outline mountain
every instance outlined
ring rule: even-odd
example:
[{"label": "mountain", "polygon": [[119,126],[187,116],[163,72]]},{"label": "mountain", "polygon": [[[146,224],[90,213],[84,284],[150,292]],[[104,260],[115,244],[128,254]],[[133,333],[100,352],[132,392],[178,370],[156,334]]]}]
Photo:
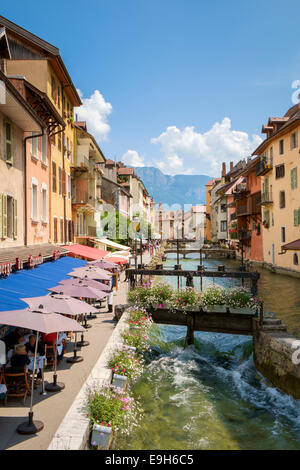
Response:
[{"label": "mountain", "polygon": [[140,177],[149,193],[154,199],[156,203],[161,203],[170,205],[179,204],[182,206],[186,204],[205,204],[206,200],[206,191],[205,186],[211,177],[204,175],[180,175],[172,176],[163,174],[158,168],[152,167],[135,167],[134,169],[136,174]]}]

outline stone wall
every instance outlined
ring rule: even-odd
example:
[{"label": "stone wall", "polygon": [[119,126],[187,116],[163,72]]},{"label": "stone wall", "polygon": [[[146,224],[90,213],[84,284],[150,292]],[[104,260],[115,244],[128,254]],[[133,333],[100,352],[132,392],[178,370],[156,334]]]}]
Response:
[{"label": "stone wall", "polygon": [[276,387],[298,399],[300,398],[300,364],[295,363],[300,361],[300,351],[297,355],[297,349],[300,349],[300,344],[295,337],[283,331],[266,331],[259,329],[257,320],[254,320],[253,334],[254,360],[257,370],[262,374]]}]

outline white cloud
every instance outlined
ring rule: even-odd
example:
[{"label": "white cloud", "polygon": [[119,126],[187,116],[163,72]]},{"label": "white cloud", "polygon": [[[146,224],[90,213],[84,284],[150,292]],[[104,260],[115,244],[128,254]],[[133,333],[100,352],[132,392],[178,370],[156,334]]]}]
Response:
[{"label": "white cloud", "polygon": [[122,157],[122,160],[126,165],[131,166],[138,167],[142,167],[146,166],[144,159],[144,157],[139,155],[137,151],[132,150],[128,150]]},{"label": "white cloud", "polygon": [[160,145],[163,158],[153,163],[166,173],[174,175],[179,173],[190,174],[205,174],[216,176],[220,174],[222,162],[237,161],[250,155],[255,148],[261,143],[262,139],[257,135],[250,136],[245,132],[234,130],[231,127],[231,118],[225,117],[221,123],[217,122],[206,132],[202,134],[196,131],[194,127],[185,127],[182,131],[175,126],[168,127],[159,137],[151,139],[151,143]]},{"label": "white cloud", "polygon": [[80,107],[75,109],[75,113],[78,115],[78,119],[82,121],[86,121],[88,130],[95,138],[99,142],[106,140],[107,136],[110,131],[110,126],[107,121],[108,117],[112,112],[112,107],[111,103],[105,101],[105,99],[99,90],[95,90],[93,94],[88,98],[83,98],[81,91],[77,90],[81,98],[83,105]]}]

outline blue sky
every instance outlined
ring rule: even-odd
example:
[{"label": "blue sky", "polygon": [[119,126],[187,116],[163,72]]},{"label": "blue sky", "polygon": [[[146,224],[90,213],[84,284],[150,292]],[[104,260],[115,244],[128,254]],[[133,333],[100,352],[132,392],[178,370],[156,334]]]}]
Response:
[{"label": "blue sky", "polygon": [[94,132],[107,158],[123,159],[127,164],[156,165],[168,174],[188,173],[218,175],[221,161],[236,161],[250,153],[259,142],[261,126],[269,116],[283,115],[292,104],[292,82],[300,78],[300,53],[298,37],[300,10],[299,1],[257,0],[217,0],[209,2],[198,0],[75,0],[46,1],[26,0],[28,2],[1,0],[1,14],[60,48],[61,54],[77,87],[87,100],[80,116],[87,119],[90,130]]}]

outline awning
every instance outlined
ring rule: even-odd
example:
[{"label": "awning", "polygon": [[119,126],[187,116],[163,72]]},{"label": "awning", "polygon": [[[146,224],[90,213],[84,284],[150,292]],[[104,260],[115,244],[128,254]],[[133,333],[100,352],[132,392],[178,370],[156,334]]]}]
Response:
[{"label": "awning", "polygon": [[112,241],[108,239],[97,239],[99,238],[94,239],[94,241],[96,244],[97,242],[112,248],[120,250],[130,250],[130,247],[128,246],[122,245]]},{"label": "awning", "polygon": [[0,279],[0,311],[23,309],[27,308],[27,304],[20,300],[22,298],[47,295],[50,293],[46,290],[66,277],[67,273],[76,268],[81,267],[86,265],[86,262],[82,260],[72,258],[67,256],[55,261],[47,262],[37,266],[30,270],[23,270],[13,273],[7,278]]},{"label": "awning", "polygon": [[287,244],[283,246],[282,247],[282,251],[292,250],[295,251],[299,251],[300,249],[300,239],[298,239],[294,241]]},{"label": "awning", "polygon": [[75,244],[76,245],[65,246],[64,248],[68,249],[69,253],[70,256],[79,257],[85,260],[89,261],[100,260],[104,258],[105,256],[109,254],[109,252],[108,251],[100,250],[99,249],[86,246],[85,245]]},{"label": "awning", "polygon": [[110,261],[117,264],[125,264],[129,262],[129,259],[121,256],[110,256],[112,257],[105,258],[105,260]]}]

